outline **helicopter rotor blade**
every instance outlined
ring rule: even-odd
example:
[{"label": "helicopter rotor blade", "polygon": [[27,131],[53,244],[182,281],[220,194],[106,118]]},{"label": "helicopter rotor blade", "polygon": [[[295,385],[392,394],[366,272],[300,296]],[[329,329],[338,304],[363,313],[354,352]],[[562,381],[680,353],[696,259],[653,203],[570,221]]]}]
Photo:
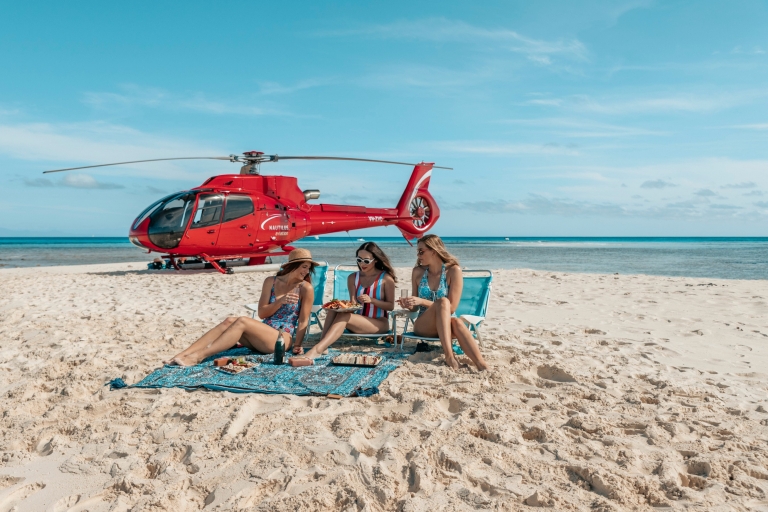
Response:
[{"label": "helicopter rotor blade", "polygon": [[160,161],[181,160],[206,159],[217,160],[225,160],[230,161],[232,157],[180,157],[176,158],[166,158],[131,161],[94,165],[60,169],[44,171],[43,173],[50,173],[67,171],[92,168],[111,166],[129,164]]},{"label": "helicopter rotor blade", "polygon": [[[322,156],[276,156],[274,161],[294,159],[313,160],[330,160],[355,161],[381,163],[401,165],[415,166],[420,164],[400,162],[382,160],[355,158]],[[454,168],[437,166],[432,167],[436,169],[443,169],[452,170]]]}]

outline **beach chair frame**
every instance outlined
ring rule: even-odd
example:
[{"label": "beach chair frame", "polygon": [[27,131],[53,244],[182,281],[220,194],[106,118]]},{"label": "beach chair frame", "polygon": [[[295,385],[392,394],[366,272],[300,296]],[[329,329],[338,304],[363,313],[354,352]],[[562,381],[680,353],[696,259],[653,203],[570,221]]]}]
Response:
[{"label": "beach chair frame", "polygon": [[[319,265],[314,268],[312,283],[314,291],[314,299],[310,316],[309,328],[313,325],[319,325],[321,329],[324,327],[318,315],[322,308],[324,301],[325,286],[327,281],[327,275],[329,264],[327,261],[318,261]],[[258,308],[258,303],[254,304],[247,304],[243,306],[250,311],[251,318],[256,319]]]},{"label": "beach chair frame", "polygon": [[[462,271],[465,286],[455,315],[466,324],[476,341],[482,346],[481,327],[485,320],[489,301],[492,289],[493,274],[492,270],[478,269],[467,269]],[[413,324],[418,316],[418,311],[409,313],[406,317],[401,340],[401,344],[407,339],[415,339],[427,341],[439,341],[439,338],[432,338],[418,335],[413,332],[408,332],[409,323]],[[466,297],[464,292],[469,289],[466,285],[467,280],[487,280],[487,285],[482,287],[477,295]]]}]

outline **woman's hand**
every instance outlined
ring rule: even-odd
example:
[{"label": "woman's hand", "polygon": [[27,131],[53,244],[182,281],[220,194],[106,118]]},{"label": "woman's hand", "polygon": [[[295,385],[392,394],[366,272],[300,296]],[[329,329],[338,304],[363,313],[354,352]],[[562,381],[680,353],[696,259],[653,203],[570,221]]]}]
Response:
[{"label": "woman's hand", "polygon": [[371,299],[369,295],[365,294],[360,294],[362,295],[357,296],[357,299],[358,303],[362,304],[366,304],[371,303]]},{"label": "woman's hand", "polygon": [[399,299],[399,303],[403,308],[411,310],[418,305],[419,297],[408,296],[410,297],[403,297]]},{"label": "woman's hand", "polygon": [[298,344],[293,347],[292,351],[294,355],[300,355],[304,353],[303,347],[299,344]]},{"label": "woman's hand", "polygon": [[292,291],[292,292],[287,293],[280,298],[282,304],[294,304],[298,302],[299,300],[299,295],[296,293]]}]

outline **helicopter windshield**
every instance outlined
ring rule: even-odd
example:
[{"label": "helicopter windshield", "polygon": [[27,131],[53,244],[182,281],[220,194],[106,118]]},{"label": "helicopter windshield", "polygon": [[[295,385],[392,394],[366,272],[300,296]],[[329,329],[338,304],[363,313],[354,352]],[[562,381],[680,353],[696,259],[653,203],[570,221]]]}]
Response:
[{"label": "helicopter windshield", "polygon": [[176,193],[166,196],[159,200],[153,203],[140,214],[136,219],[132,227],[135,230],[151,213],[155,211],[158,206],[170,198],[175,197],[179,193]]},{"label": "helicopter windshield", "polygon": [[194,206],[196,195],[191,192],[183,192],[167,198],[149,214],[150,220],[148,230],[149,239],[154,245],[166,249],[171,249],[178,246],[189,221]]}]

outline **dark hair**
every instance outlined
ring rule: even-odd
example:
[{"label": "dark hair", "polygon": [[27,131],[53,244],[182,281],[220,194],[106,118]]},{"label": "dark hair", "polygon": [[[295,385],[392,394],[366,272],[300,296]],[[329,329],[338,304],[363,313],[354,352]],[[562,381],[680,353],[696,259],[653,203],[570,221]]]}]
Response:
[{"label": "dark hair", "polygon": [[[275,276],[283,276],[289,274],[299,268],[306,260],[298,261],[284,263],[281,267]],[[315,263],[310,261],[310,271],[307,275],[304,280],[311,284],[312,282],[311,278],[313,273],[315,269],[318,265]]]},{"label": "dark hair", "polygon": [[374,242],[365,242],[356,250],[356,257],[362,249],[371,253],[375,260],[375,268],[381,271],[387,272],[393,279],[395,283],[397,283],[397,279],[395,271],[388,258],[381,248]]}]

